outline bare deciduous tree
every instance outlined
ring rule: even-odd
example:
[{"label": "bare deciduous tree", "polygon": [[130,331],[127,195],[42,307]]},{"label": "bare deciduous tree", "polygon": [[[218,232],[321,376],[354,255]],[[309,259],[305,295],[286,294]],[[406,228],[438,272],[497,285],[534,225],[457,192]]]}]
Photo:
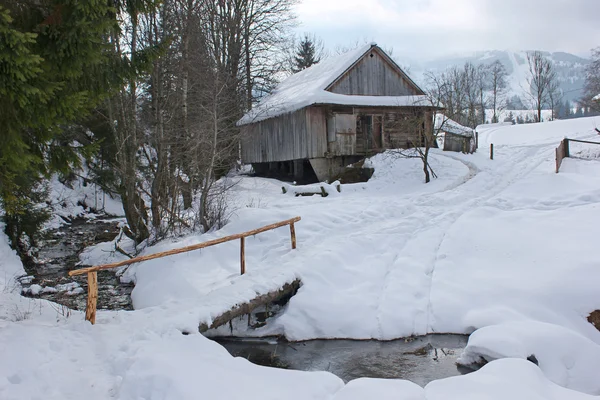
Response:
[{"label": "bare deciduous tree", "polygon": [[536,122],[542,122],[542,107],[550,101],[550,93],[557,79],[557,75],[554,69],[552,62],[540,51],[534,51],[527,54],[527,58],[529,70],[529,75],[527,79],[527,83],[529,87],[528,93],[532,101],[533,108],[536,112]]},{"label": "bare deciduous tree", "polygon": [[430,84],[426,94],[427,102],[432,106],[424,112],[423,108],[415,107],[404,110],[404,114],[395,120],[390,128],[402,132],[416,132],[416,135],[409,136],[409,148],[405,149],[401,147],[403,143],[390,143],[395,149],[390,152],[394,157],[409,158],[416,158],[420,159],[423,165],[424,178],[425,183],[429,183],[432,177],[437,179],[437,175],[431,166],[429,157],[431,148],[436,147],[437,136],[445,129],[446,124],[449,119],[443,112],[444,107],[440,101],[448,89],[446,86],[447,82],[441,79],[433,79]]},{"label": "bare deciduous tree", "polygon": [[490,104],[492,111],[492,123],[496,123],[499,122],[499,112],[505,108],[506,104],[507,74],[506,68],[504,66],[499,60],[497,60],[488,67],[490,96]]},{"label": "bare deciduous tree", "polygon": [[112,130],[116,156],[113,164],[129,227],[128,235],[138,243],[146,239],[155,240],[196,226],[205,231],[223,223],[226,212],[224,197],[228,184],[221,180],[236,163],[239,153],[239,130],[235,123],[251,105],[256,95],[274,82],[278,71],[282,71],[284,58],[279,46],[287,40],[293,19],[291,8],[295,0],[166,0],[145,12],[135,9],[136,2],[123,2],[121,31],[112,40],[116,56],[134,61],[147,57],[147,50],[154,51],[158,56],[148,58],[147,69],[106,103],[105,119]]}]

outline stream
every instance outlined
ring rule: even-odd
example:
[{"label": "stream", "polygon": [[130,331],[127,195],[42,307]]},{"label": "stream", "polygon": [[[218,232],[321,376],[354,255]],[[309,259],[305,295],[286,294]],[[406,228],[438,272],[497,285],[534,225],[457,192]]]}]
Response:
[{"label": "stream", "polygon": [[324,340],[314,340],[302,342],[281,342],[274,339],[253,339],[221,338],[215,340],[227,349],[234,356],[243,357],[256,364],[280,368],[308,371],[328,371],[336,375],[346,382],[361,377],[406,379],[423,386],[434,380],[459,375],[468,371],[457,368],[456,361],[467,343],[468,336],[444,334],[442,335],[431,335],[390,341]]},{"label": "stream", "polygon": [[[39,243],[33,258],[23,264],[28,275],[19,279],[23,288],[21,293],[26,296],[47,299],[72,309],[85,310],[87,295],[87,274],[72,277],[68,276],[68,271],[85,265],[79,265],[79,254],[87,247],[103,242],[111,241],[118,235],[120,230],[118,226],[122,219],[106,216],[100,216],[94,219],[74,219],[57,229],[49,231]],[[132,310],[131,295],[133,284],[122,284],[113,270],[98,271],[98,309],[123,310]]]}]

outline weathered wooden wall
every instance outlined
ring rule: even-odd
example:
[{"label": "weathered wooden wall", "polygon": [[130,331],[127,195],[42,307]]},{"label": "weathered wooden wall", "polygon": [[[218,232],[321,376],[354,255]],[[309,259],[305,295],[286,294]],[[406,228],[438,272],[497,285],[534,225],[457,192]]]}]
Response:
[{"label": "weathered wooden wall", "polygon": [[[260,163],[319,158],[333,156],[363,155],[387,148],[405,148],[413,146],[418,137],[418,129],[422,129],[414,121],[421,118],[425,110],[416,113],[410,109],[373,107],[339,107],[314,106],[242,127],[242,160],[246,163]],[[365,127],[363,116],[370,116],[372,123],[371,128]],[[431,121],[425,117],[426,129],[431,129]],[[381,131],[381,138],[368,137]],[[410,123],[404,123],[406,117]]]},{"label": "weathered wooden wall", "polygon": [[294,112],[281,115],[277,117],[242,126],[241,131],[241,150],[242,160],[247,163],[270,162],[323,157],[327,149],[327,142],[325,114],[321,108],[309,107]]},{"label": "weathered wooden wall", "polygon": [[[351,108],[352,114],[340,114],[333,113],[329,121],[337,121],[340,115],[346,119],[351,116],[356,127],[354,130],[338,129],[336,122],[335,141],[329,141],[329,151],[332,156],[353,155],[363,155],[378,150],[390,148],[407,148],[417,144],[419,137],[419,130],[424,128],[417,125],[424,120],[425,129],[432,130],[431,111],[422,110],[417,112],[407,109],[396,109],[392,111],[388,108]],[[366,127],[364,119],[365,115],[371,117],[371,127]],[[348,121],[344,121],[343,127],[347,126]]]},{"label": "weathered wooden wall", "polygon": [[328,138],[329,154],[334,156],[347,155],[352,155],[357,154],[356,143],[356,115],[354,115],[351,107],[345,112],[329,112],[327,131],[328,131]]},{"label": "weathered wooden wall", "polygon": [[353,68],[348,71],[337,81],[330,86],[328,90],[334,93],[350,95],[396,96],[413,95],[423,94],[409,81],[375,49],[374,49],[360,60]]},{"label": "weathered wooden wall", "polygon": [[456,135],[451,133],[444,133],[444,146],[443,150],[446,151],[462,152],[471,153],[471,144],[472,138],[466,137],[460,135]]}]

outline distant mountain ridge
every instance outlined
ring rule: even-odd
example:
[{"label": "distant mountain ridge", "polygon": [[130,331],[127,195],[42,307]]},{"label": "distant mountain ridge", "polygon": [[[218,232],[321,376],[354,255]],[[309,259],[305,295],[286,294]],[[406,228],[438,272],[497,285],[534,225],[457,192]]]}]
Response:
[{"label": "distant mountain ridge", "polygon": [[[508,73],[509,97],[514,95],[524,99],[527,86],[528,67],[527,60],[527,51],[481,51],[469,54],[443,57],[423,62],[410,62],[410,75],[420,84],[424,84],[424,74],[428,71],[439,73],[452,66],[461,66],[469,61],[475,64],[490,64],[498,60],[505,66]],[[561,88],[564,94],[563,100],[576,101],[582,96],[585,82],[585,67],[590,63],[589,59],[565,52],[542,52],[552,61],[558,74]]]}]

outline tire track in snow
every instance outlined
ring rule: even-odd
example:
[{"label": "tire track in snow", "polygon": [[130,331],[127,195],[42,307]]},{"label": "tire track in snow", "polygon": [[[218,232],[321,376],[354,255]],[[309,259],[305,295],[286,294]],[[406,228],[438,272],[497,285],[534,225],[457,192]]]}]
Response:
[{"label": "tire track in snow", "polygon": [[[377,312],[378,330],[381,339],[388,339],[392,338],[385,333],[383,312],[388,305],[386,300],[393,274],[407,274],[402,265],[395,265],[408,245],[413,244],[417,246],[421,246],[422,236],[432,234],[436,237],[436,241],[430,245],[433,254],[433,258],[426,257],[422,270],[427,280],[424,296],[418,297],[415,293],[415,302],[426,302],[422,305],[414,304],[415,310],[423,309],[425,314],[423,323],[419,323],[418,318],[413,319],[413,333],[431,333],[431,320],[432,312],[431,295],[436,263],[440,258],[439,251],[442,246],[448,232],[461,216],[479,206],[498,194],[515,182],[528,174],[544,161],[545,157],[539,157],[538,153],[545,151],[539,147],[523,149],[506,161],[499,170],[494,169],[486,170],[480,179],[487,179],[492,183],[485,186],[485,190],[478,190],[478,182],[473,183],[475,187],[464,190],[464,186],[482,172],[478,167],[471,163],[452,156],[447,157],[463,162],[469,169],[469,173],[460,184],[454,185],[449,189],[423,196],[423,200],[419,202],[417,209],[423,212],[427,222],[413,233],[413,238],[406,242],[397,252],[393,263],[387,266],[379,297]],[[433,216],[430,210],[423,210],[432,206],[440,207],[448,193],[458,192],[458,199],[454,199],[452,205]],[[514,173],[499,180],[490,180],[488,176],[491,172],[492,177],[505,176],[505,172]],[[393,284],[393,290],[398,290],[397,286]],[[399,220],[392,223],[398,224]]]},{"label": "tire track in snow", "polygon": [[[399,336],[399,332],[428,333],[433,325],[433,305],[431,301],[436,265],[443,255],[439,254],[448,232],[461,216],[481,205],[530,172],[546,159],[544,154],[551,154],[553,147],[531,147],[499,149],[497,160],[480,168],[472,163],[446,154],[440,156],[455,159],[466,165],[470,171],[451,185],[432,193],[395,196],[387,192],[381,195],[331,198],[331,203],[314,214],[314,204],[308,204],[313,214],[313,218],[302,221],[307,232],[319,232],[303,237],[303,252],[292,253],[278,265],[283,268],[306,264],[308,269],[298,269],[301,276],[306,272],[306,285],[292,301],[282,317],[292,311],[284,325],[296,323],[292,320],[296,317],[313,326],[300,331],[312,338],[319,337],[350,337],[392,339]],[[331,312],[338,314],[349,312],[349,316],[340,317],[339,326],[322,328]],[[354,315],[363,315],[371,321],[360,321],[366,328],[348,331],[346,327],[356,323]],[[326,293],[326,302],[318,308],[311,301],[311,296],[321,296]],[[319,264],[329,266],[315,270],[310,260],[319,260]],[[265,253],[265,264],[274,259]],[[412,253],[418,256],[417,263],[410,259]],[[412,326],[398,326],[399,322],[405,325],[412,322]],[[398,304],[398,298],[405,304]]]},{"label": "tire track in snow", "polygon": [[433,315],[433,307],[431,299],[431,295],[433,288],[435,269],[437,262],[445,257],[440,257],[439,252],[451,228],[464,214],[477,208],[477,207],[488,206],[486,203],[492,198],[496,196],[516,182],[528,175],[546,160],[546,153],[551,154],[554,150],[554,145],[548,146],[541,146],[536,146],[520,147],[526,150],[524,157],[511,168],[510,172],[517,171],[515,175],[510,177],[500,184],[496,186],[494,191],[488,192],[486,190],[486,195],[477,198],[467,204],[463,210],[451,223],[444,231],[443,235],[436,249],[436,255],[434,263],[431,270],[427,310],[427,333],[435,333],[432,326],[435,321],[432,321]]}]

